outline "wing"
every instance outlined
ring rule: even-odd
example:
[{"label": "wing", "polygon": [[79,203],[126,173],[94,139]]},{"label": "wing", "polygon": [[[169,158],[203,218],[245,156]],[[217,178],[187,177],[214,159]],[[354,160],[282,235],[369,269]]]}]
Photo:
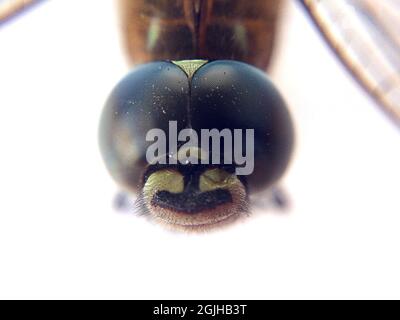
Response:
[{"label": "wing", "polygon": [[33,6],[34,5],[44,0],[0,0],[0,25],[6,22],[16,16],[22,13]]},{"label": "wing", "polygon": [[377,101],[396,123],[400,126],[400,0],[300,0],[326,40],[345,66],[368,93]]}]

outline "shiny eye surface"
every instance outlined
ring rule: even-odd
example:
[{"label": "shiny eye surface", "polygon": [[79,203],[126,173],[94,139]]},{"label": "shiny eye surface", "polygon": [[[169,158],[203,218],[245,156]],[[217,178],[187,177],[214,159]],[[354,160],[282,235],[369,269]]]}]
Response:
[{"label": "shiny eye surface", "polygon": [[[134,68],[112,91],[104,109],[100,126],[100,148],[107,167],[116,181],[124,187],[139,194],[140,210],[165,223],[193,229],[216,225],[238,218],[248,210],[248,197],[250,193],[268,188],[280,178],[288,165],[293,145],[293,127],[286,105],[278,92],[262,71],[245,63],[221,60],[212,62],[197,61],[153,62]],[[148,155],[154,152],[154,157],[151,162]]]}]

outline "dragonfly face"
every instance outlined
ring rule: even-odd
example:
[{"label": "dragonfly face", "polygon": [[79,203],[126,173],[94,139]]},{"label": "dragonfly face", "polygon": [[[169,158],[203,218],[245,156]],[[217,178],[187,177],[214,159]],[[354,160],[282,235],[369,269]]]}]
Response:
[{"label": "dragonfly face", "polygon": [[272,49],[278,5],[276,1],[188,1],[182,0],[158,1],[121,1],[122,28],[128,55],[132,64],[148,63],[137,67],[115,87],[105,107],[100,128],[101,150],[107,166],[113,177],[127,189],[139,192],[139,209],[160,221],[189,229],[197,229],[221,224],[236,219],[247,211],[249,193],[270,187],[282,176],[289,162],[293,144],[293,131],[291,119],[283,99],[263,72],[254,66],[264,69],[268,66]]},{"label": "dragonfly face", "polygon": [[100,129],[100,142],[102,154],[110,172],[117,181],[128,189],[140,193],[139,202],[141,210],[163,222],[192,229],[197,229],[230,221],[239,217],[247,210],[249,193],[270,186],[278,180],[288,165],[293,143],[293,131],[290,117],[282,98],[262,71],[245,63],[228,60],[211,61],[152,62],[137,67],[122,80],[112,92],[104,109]]}]

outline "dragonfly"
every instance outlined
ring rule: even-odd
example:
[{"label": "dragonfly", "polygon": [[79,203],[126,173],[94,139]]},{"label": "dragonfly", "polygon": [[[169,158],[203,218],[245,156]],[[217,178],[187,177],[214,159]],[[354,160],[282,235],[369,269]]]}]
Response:
[{"label": "dragonfly", "polygon": [[[121,158],[132,160],[143,143],[137,142],[133,149],[131,132],[126,120],[130,111],[134,113],[133,105],[144,103],[138,97],[150,90],[150,104],[157,104],[162,100],[172,96],[166,91],[182,90],[183,94],[207,100],[209,105],[222,104],[228,100],[234,105],[238,100],[257,105],[256,95],[271,98],[280,110],[285,110],[284,102],[268,79],[262,79],[254,68],[268,71],[276,37],[277,23],[284,1],[268,0],[119,0],[119,11],[124,45],[130,64],[139,70],[133,72],[114,89],[103,116],[101,134],[103,156],[111,173],[118,182],[129,190],[140,193],[137,204],[143,212],[169,225],[195,230],[222,224],[235,219],[248,209],[248,197],[251,189],[271,188],[285,170],[290,158],[293,136],[290,117],[285,113],[274,113],[276,117],[270,127],[259,126],[259,132],[273,135],[276,129],[279,139],[262,141],[273,146],[266,157],[262,151],[255,160],[255,175],[244,178],[235,175],[231,166],[203,166],[199,167],[185,166],[147,166],[138,160],[134,167],[125,166]],[[324,39],[351,75],[396,125],[400,125],[400,28],[400,0],[298,0]],[[28,0],[0,1],[0,25],[42,1]],[[239,79],[237,83],[230,83],[232,91],[219,92],[220,100],[208,100],[207,96],[215,93],[224,74],[233,69],[239,72],[231,75]],[[140,127],[150,121],[183,111],[175,105],[163,104],[165,105],[155,117],[137,116],[135,126]],[[227,126],[226,115],[223,111],[218,116],[222,118],[212,124],[212,110],[204,115],[199,109],[188,110],[195,115],[194,122],[211,123],[213,127]],[[245,105],[231,121],[243,117],[257,126],[258,122],[246,113],[252,108]],[[170,70],[166,79],[150,78],[158,70]],[[254,81],[264,92],[244,92],[251,89],[245,82]],[[169,83],[171,76],[177,83],[190,81],[191,86],[175,87]],[[189,148],[184,151],[194,151],[198,160],[203,157],[201,148]],[[242,87],[245,96],[253,95],[253,99],[240,97],[236,86]],[[260,119],[272,110],[258,109]],[[132,81],[138,89],[133,98],[131,89]],[[155,87],[163,89],[167,94],[155,94]],[[197,82],[208,89],[194,89]],[[278,160],[269,163],[272,151],[272,155]],[[206,86],[205,82],[213,83],[212,88]],[[175,154],[176,161],[183,154]],[[263,167],[260,162],[269,164]]]}]

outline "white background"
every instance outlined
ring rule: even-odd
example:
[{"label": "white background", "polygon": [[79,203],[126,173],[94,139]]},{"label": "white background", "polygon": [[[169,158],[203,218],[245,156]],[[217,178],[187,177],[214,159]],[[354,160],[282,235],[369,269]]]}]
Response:
[{"label": "white background", "polygon": [[117,188],[104,168],[97,147],[97,126],[102,105],[110,90],[128,69],[120,48],[113,1],[50,1],[0,29],[0,298],[264,298],[400,298],[400,203],[399,196],[400,174],[400,132],[362,92],[327,49],[299,6],[291,1],[284,16],[281,32],[282,40],[276,52],[272,76],[289,103],[296,123],[297,145],[292,165],[283,182],[291,198],[293,208],[288,212],[256,212],[243,222],[210,234],[176,234],[131,214],[114,212],[112,200]]}]

